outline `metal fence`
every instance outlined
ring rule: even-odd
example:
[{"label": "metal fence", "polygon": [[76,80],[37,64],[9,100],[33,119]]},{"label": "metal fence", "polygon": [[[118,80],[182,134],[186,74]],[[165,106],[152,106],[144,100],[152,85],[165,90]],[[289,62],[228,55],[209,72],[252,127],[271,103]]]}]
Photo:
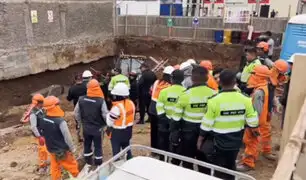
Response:
[{"label": "metal fence", "polygon": [[[219,17],[202,17],[198,18],[199,24],[196,26],[193,25],[193,17],[163,16],[153,16],[141,15],[137,16],[131,15],[120,15],[116,17],[115,34],[119,36],[124,35],[147,36],[153,36],[173,38],[184,39],[191,39],[205,41],[214,41],[215,31],[219,30],[228,29],[235,31],[248,31],[248,27],[251,23],[254,27],[254,32],[263,32],[268,30],[277,35],[277,39],[281,40],[282,33],[285,31],[286,25],[288,21],[288,18],[261,18],[255,17],[250,20],[250,24],[234,23],[224,23],[223,18]],[[173,26],[169,27],[167,23],[171,18]]]}]

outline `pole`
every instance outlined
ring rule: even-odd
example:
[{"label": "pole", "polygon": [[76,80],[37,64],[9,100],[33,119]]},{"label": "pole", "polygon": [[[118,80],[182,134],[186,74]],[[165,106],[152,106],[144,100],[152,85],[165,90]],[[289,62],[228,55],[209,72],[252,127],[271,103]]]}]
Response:
[{"label": "pole", "polygon": [[148,14],[147,10],[148,12],[147,3],[146,6],[146,11],[145,24],[145,35],[148,36]]},{"label": "pole", "polygon": [[[172,18],[172,14],[173,2],[171,2],[170,7],[170,17],[173,22]],[[169,38],[171,38],[172,28],[173,27],[168,27],[169,29],[168,30],[168,34]]]},{"label": "pole", "polygon": [[126,4],[126,9],[125,22],[125,34],[124,35],[128,34],[127,33],[128,27],[127,28],[128,14],[128,4]]},{"label": "pole", "polygon": [[291,5],[289,5],[288,14],[288,20],[290,18],[291,14]]},{"label": "pole", "polygon": [[259,17],[260,4],[260,0],[256,0],[256,6],[255,10],[258,17]]},{"label": "pole", "polygon": [[117,35],[116,31],[117,32],[116,22],[117,16],[117,5],[116,0],[113,0],[113,36],[116,36]]}]

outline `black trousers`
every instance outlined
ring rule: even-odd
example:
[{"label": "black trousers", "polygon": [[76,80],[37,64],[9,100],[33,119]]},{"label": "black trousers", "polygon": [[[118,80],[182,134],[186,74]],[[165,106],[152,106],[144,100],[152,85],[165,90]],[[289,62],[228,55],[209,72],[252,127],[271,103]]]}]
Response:
[{"label": "black trousers", "polygon": [[[111,143],[112,147],[113,155],[114,156],[120,152],[120,151],[124,149],[130,145],[130,142],[128,141],[120,141],[112,139],[111,138]],[[132,158],[132,154],[131,151],[128,151],[127,154],[127,159],[131,159]]]},{"label": "black trousers", "polygon": [[[222,150],[218,148],[215,148],[215,152],[213,158],[212,163],[219,166],[232,170],[236,171],[236,159],[239,152],[239,150]],[[234,176],[223,173],[216,171],[215,173],[215,177],[216,177],[227,180],[233,180],[235,179]]]},{"label": "black trousers", "polygon": [[[158,149],[165,151],[169,151],[169,143],[170,145],[169,138],[170,132],[168,131],[162,131],[158,130]],[[164,160],[164,156],[160,155],[160,160]]]},{"label": "black trousers", "polygon": [[151,130],[150,134],[151,136],[150,135],[151,139],[151,147],[154,148],[158,148],[158,117],[155,115],[150,114],[149,117],[150,115],[150,126]]},{"label": "black trousers", "polygon": [[145,112],[146,113],[148,113],[149,108],[151,101],[151,97],[148,93],[147,95],[140,95],[139,100],[139,105],[140,121],[138,122],[143,123],[144,123]]},{"label": "black trousers", "polygon": [[[196,158],[197,157],[199,153],[196,146],[197,144],[198,137],[198,133],[196,132],[192,132],[193,131],[189,132],[183,132],[182,135],[182,139],[181,143],[182,147],[182,155],[188,157],[192,158]],[[190,169],[193,169],[193,164],[188,162],[183,162],[183,167]]]},{"label": "black trousers", "polygon": [[[93,164],[92,159],[93,155],[95,156],[94,160],[94,164],[97,165],[101,165],[103,161],[102,158],[103,158],[102,153],[102,135],[100,134],[94,135],[83,133],[84,137],[84,155],[86,163],[91,165]],[[94,153],[92,150],[92,142],[94,146]]]}]

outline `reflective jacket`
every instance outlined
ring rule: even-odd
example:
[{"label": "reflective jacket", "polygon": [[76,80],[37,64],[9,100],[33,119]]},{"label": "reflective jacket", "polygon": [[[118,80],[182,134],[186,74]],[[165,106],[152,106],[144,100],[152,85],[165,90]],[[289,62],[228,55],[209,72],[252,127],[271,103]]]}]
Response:
[{"label": "reflective jacket", "polygon": [[253,60],[254,61],[248,63],[243,69],[241,76],[241,82],[243,83],[247,83],[250,76],[253,71],[254,67],[258,65],[261,65],[261,63],[259,59],[257,59]]},{"label": "reflective jacket", "polygon": [[152,90],[152,96],[150,105],[149,109],[149,113],[153,115],[157,115],[156,107],[156,103],[161,91],[162,90],[170,86],[171,86],[171,84],[165,81],[158,80],[157,79],[153,85]]},{"label": "reflective jacket", "polygon": [[130,89],[130,83],[128,77],[124,75],[120,74],[117,75],[111,78],[111,80],[109,84],[108,89],[110,91],[114,88],[116,84],[122,82],[120,83],[125,83]]},{"label": "reflective jacket", "polygon": [[204,136],[209,132],[213,134],[215,145],[219,148],[225,150],[237,150],[241,147],[244,131],[245,125],[252,127],[258,127],[258,118],[257,113],[253,107],[252,101],[250,97],[248,97],[233,89],[233,90],[222,91],[218,94],[210,98],[207,105],[207,111],[204,116],[200,128],[201,129],[200,134]]}]

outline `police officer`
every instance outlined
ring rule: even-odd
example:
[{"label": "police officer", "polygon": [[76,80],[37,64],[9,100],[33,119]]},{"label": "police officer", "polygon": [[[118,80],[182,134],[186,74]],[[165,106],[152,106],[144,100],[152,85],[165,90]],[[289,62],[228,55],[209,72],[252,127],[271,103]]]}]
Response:
[{"label": "police officer", "polygon": [[247,63],[243,69],[242,73],[238,75],[240,78],[239,86],[238,86],[241,90],[241,91],[246,93],[249,94],[253,91],[252,90],[248,90],[247,87],[247,83],[250,76],[255,66],[261,65],[261,63],[257,56],[257,50],[256,48],[252,48],[247,50],[246,55]]},{"label": "police officer", "polygon": [[121,75],[122,71],[120,68],[115,68],[112,70],[112,74],[115,76],[112,77],[108,87],[108,90],[111,91],[117,83],[125,83],[128,87],[129,89],[130,87],[130,83],[128,77],[122,74]]},{"label": "police officer", "polygon": [[69,172],[73,177],[77,177],[79,173],[78,164],[73,154],[77,151],[73,143],[71,135],[67,124],[65,120],[63,119],[64,115],[64,111],[60,108],[59,103],[59,99],[53,96],[49,96],[44,99],[44,108],[46,111],[46,115],[40,123],[40,126],[43,132],[47,148],[50,153],[51,165],[50,163],[51,177],[52,180],[58,180],[62,178],[62,168]]},{"label": "police officer", "polygon": [[[220,81],[222,89],[219,93],[209,99],[207,103],[207,111],[202,120],[200,134],[197,145],[198,150],[203,151],[208,146],[212,146],[213,148],[211,152],[206,151],[208,159],[211,163],[218,165],[231,170],[236,170],[236,166],[235,162],[240,148],[241,147],[245,124],[251,128],[258,128],[258,121],[257,112],[254,110],[251,99],[234,89],[236,81],[236,77],[235,73],[229,70],[224,70],[220,75]],[[216,172],[216,176],[223,179],[229,180],[235,177],[217,172]]]},{"label": "police officer", "polygon": [[152,90],[152,96],[150,105],[149,109],[149,113],[151,128],[151,146],[154,148],[158,148],[158,127],[157,122],[158,124],[158,119],[156,107],[158,96],[159,98],[160,91],[170,86],[171,86],[171,75],[174,70],[175,69],[171,66],[167,66],[163,71],[163,76],[161,80],[156,80],[153,85]]},{"label": "police officer", "polygon": [[[134,123],[135,111],[135,107],[134,102],[127,98],[129,98],[129,90],[127,85],[123,83],[118,83],[111,92],[112,96],[113,106],[107,116],[107,125],[112,128],[111,129],[111,143],[112,147],[113,155],[114,156],[118,153],[125,148],[130,145],[130,140],[132,137],[132,128]],[[127,157],[128,159],[132,158],[132,155],[130,150],[128,153],[127,151]]]},{"label": "police officer", "polygon": [[[170,146],[169,145],[169,139],[170,129],[169,125],[175,106],[178,97],[185,89],[182,85],[182,81],[184,80],[184,76],[183,72],[179,70],[175,70],[172,74],[171,83],[172,81],[172,86],[166,88],[161,91],[157,101],[156,107],[158,118],[158,148],[165,151],[169,151]],[[173,151],[176,147],[170,147]],[[162,161],[163,156],[160,156],[160,157]]]},{"label": "police officer", "polygon": [[[192,80],[193,84],[190,88],[180,95],[176,104],[174,112],[172,116],[173,121],[171,121],[170,128],[171,129],[170,136],[170,140],[171,144],[176,145],[181,143],[182,149],[182,155],[193,158],[197,157],[197,140],[199,135],[199,131],[202,118],[206,109],[206,104],[208,98],[215,94],[215,91],[205,85],[208,78],[208,70],[202,67],[197,66],[192,71]],[[193,169],[193,164],[185,162],[183,162],[183,166],[190,169]]]},{"label": "police officer", "polygon": [[[102,165],[102,139],[101,137],[103,133],[103,129],[106,125],[106,115],[108,112],[106,104],[103,93],[101,89],[98,80],[92,79],[87,85],[87,95],[80,98],[74,110],[75,118],[78,122],[82,124],[83,129],[84,143],[84,155],[86,163],[91,165],[93,164],[92,160],[93,154],[95,155],[94,162],[95,165]],[[91,147],[93,142],[94,146],[94,153],[92,151]]]},{"label": "police officer", "polygon": [[38,142],[38,147],[39,167],[39,173],[43,174],[47,173],[47,168],[48,152],[45,143],[45,139],[44,139],[40,124],[44,117],[45,116],[42,107],[43,109],[43,105],[44,97],[40,94],[35,94],[32,99],[32,105],[34,106],[31,111],[29,120],[30,118],[31,129],[35,137],[37,138]]}]

